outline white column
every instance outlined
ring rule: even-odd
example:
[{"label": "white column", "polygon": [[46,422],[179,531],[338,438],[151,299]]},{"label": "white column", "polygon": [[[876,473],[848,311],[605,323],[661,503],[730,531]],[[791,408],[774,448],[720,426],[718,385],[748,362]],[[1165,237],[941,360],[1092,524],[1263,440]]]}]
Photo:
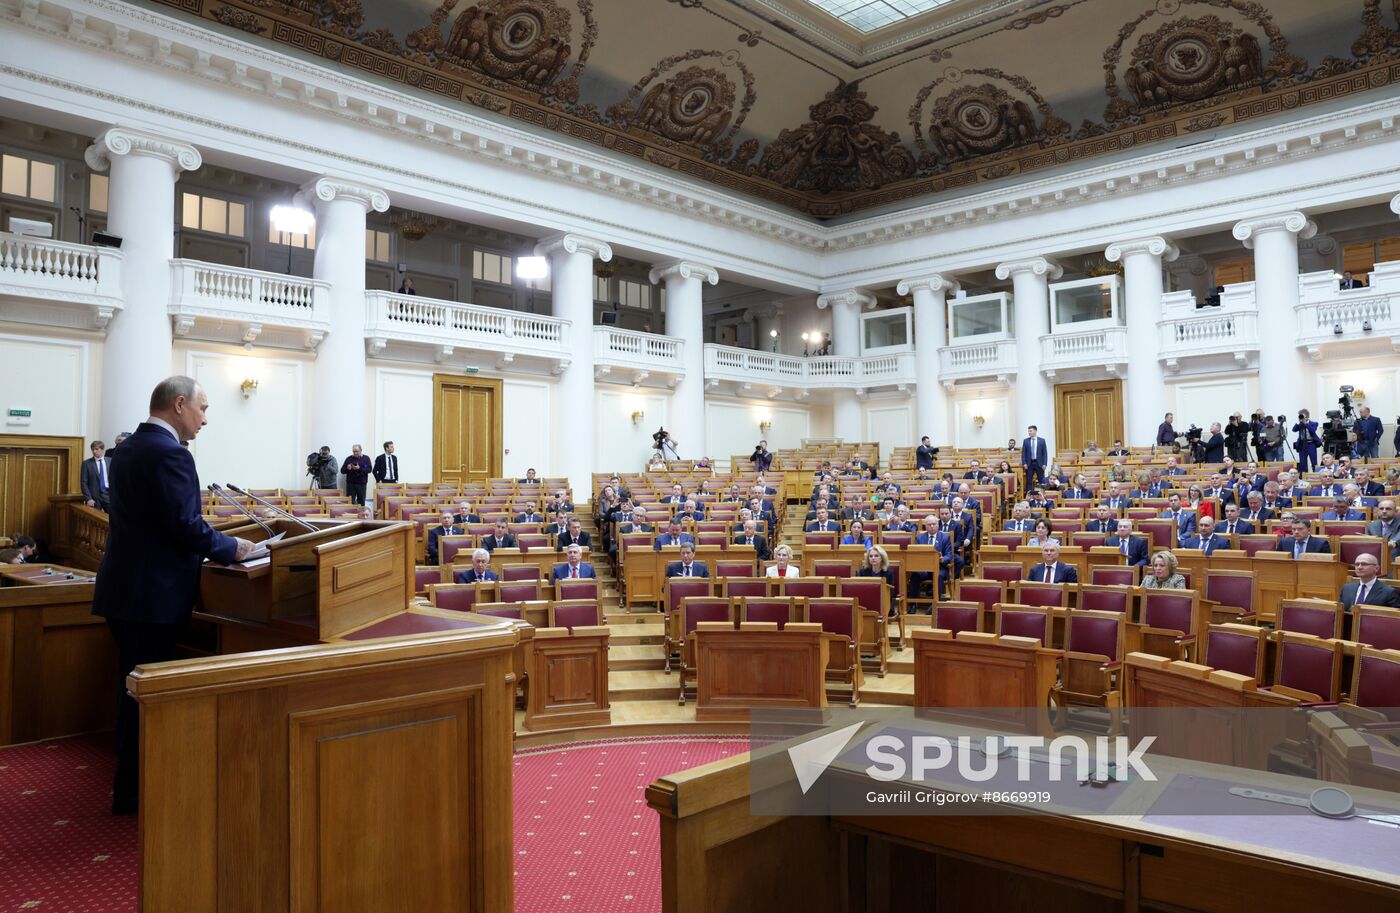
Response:
[{"label": "white column", "polygon": [[928,435],[935,446],[952,444],[953,438],[950,431],[948,395],[938,378],[941,360],[939,350],[947,345],[947,293],[958,291],[959,285],[954,278],[938,274],[901,281],[896,288],[900,296],[912,293],[914,313],[916,402],[916,420],[915,439]]},{"label": "white column", "polygon": [[1156,325],[1162,314],[1163,262],[1175,260],[1179,254],[1178,247],[1158,235],[1111,244],[1106,250],[1105,258],[1111,262],[1123,261],[1128,365],[1126,391],[1124,395],[1126,446],[1147,446],[1153,443],[1157,426],[1169,408],[1159,354],[1159,336]]},{"label": "white column", "polygon": [[311,417],[311,449],[326,445],[342,460],[354,444],[364,445],[367,453],[375,449],[368,439],[368,416],[371,405],[366,383],[365,314],[365,240],[367,211],[386,212],[390,203],[386,191],[343,178],[323,175],[304,184],[297,198],[303,205],[314,206],[316,217],[316,246],[313,271],[314,278],[329,282],[330,326],[325,340],[318,347]]},{"label": "white column", "polygon": [[1012,279],[1013,285],[1017,358],[1017,373],[1016,386],[1018,423],[1014,437],[1023,438],[1026,426],[1034,424],[1038,427],[1038,436],[1044,439],[1052,462],[1055,457],[1055,418],[1052,386],[1041,371],[1041,338],[1050,334],[1048,283],[1062,276],[1062,268],[1043,256],[998,264],[995,273],[999,280]]},{"label": "white column", "polygon": [[172,334],[168,311],[174,238],[175,182],[180,172],[198,169],[203,161],[195,147],[173,139],[122,127],[108,129],[86,151],[85,160],[92,169],[102,171],[110,166],[108,232],[122,239],[123,264],[120,287],[125,306],[110,321],[104,346],[100,394],[100,429],[107,440],[120,431],[130,431],[147,416],[150,394],[158,382],[173,373]]},{"label": "white column", "polygon": [[[861,310],[875,307],[876,300],[873,296],[857,289],[849,289],[821,295],[817,299],[818,309],[830,307],[832,315],[832,339],[834,355],[844,357],[859,357],[861,350]],[[834,436],[848,443],[860,442],[864,439],[861,404],[866,392],[863,388],[838,388],[833,391],[833,414]],[[907,446],[906,442],[889,442],[885,452],[895,446]]]},{"label": "white column", "polygon": [[[559,363],[555,402],[556,428],[550,474],[567,476],[576,500],[591,498],[591,476],[597,457],[595,440],[596,410],[594,382],[593,297],[593,262],[595,257],[605,262],[612,259],[612,248],[605,242],[567,233],[542,238],[535,247],[535,255],[550,258],[553,315],[570,323],[565,330],[569,357]],[[541,421],[549,421],[549,416],[540,416]]]},{"label": "white column", "polygon": [[[1302,378],[1302,360],[1296,344],[1296,309],[1300,299],[1298,283],[1299,262],[1298,239],[1313,237],[1317,228],[1302,212],[1292,211],[1241,221],[1232,228],[1234,237],[1253,249],[1255,269],[1255,293],[1259,316],[1259,382],[1262,408],[1274,414],[1292,414],[1300,408],[1309,408],[1316,414],[1318,404],[1308,401]],[[1233,407],[1226,403],[1226,412]]]},{"label": "white column", "polygon": [[675,260],[659,264],[650,271],[649,280],[654,284],[664,280],[666,291],[666,335],[681,339],[684,376],[677,381],[672,399],[670,430],[685,458],[694,460],[707,455],[703,342],[703,284],[717,285],[719,275],[714,268],[686,260]]}]

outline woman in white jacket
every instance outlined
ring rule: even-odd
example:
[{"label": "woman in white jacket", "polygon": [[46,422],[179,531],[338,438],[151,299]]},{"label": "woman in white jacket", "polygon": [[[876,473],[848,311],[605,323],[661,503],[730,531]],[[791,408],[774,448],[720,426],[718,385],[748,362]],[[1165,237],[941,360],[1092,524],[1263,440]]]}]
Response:
[{"label": "woman in white jacket", "polygon": [[766,570],[766,577],[799,577],[801,572],[799,567],[791,563],[792,559],[792,548],[786,544],[781,544],[774,551],[775,564],[770,566]]}]

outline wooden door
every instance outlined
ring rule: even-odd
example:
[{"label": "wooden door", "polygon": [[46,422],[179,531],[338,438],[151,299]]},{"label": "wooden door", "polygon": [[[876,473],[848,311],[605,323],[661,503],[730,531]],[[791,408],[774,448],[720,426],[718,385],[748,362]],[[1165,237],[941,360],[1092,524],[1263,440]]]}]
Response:
[{"label": "wooden door", "polygon": [[1122,381],[1115,380],[1056,385],[1056,432],[1055,445],[1058,450],[1083,450],[1087,441],[1093,440],[1105,451],[1111,449],[1112,441],[1124,438],[1124,420],[1121,389]]},{"label": "wooden door", "polygon": [[434,409],[434,481],[453,484],[500,477],[502,457],[502,386],[500,380],[469,378],[458,375],[434,375],[435,396]]},{"label": "wooden door", "polygon": [[79,488],[79,471],[84,452],[84,441],[79,437],[28,435],[0,435],[0,535],[11,536],[23,534],[47,540],[50,535],[49,500],[51,496],[77,492]]}]

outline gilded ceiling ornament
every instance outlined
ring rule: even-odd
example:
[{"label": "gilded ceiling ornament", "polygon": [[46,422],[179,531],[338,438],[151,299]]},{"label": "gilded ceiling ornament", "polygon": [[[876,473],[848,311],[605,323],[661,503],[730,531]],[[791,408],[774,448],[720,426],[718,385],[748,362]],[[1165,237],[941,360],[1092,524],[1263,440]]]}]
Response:
[{"label": "gilded ceiling ornament", "polygon": [[[1362,14],[1363,33],[1352,45],[1351,49],[1354,56],[1363,60],[1385,53],[1400,45],[1400,32],[1388,27],[1384,24],[1381,9],[1381,0],[1366,0]],[[1393,0],[1397,18],[1400,19],[1400,0]]]},{"label": "gilded ceiling ornament", "polygon": [[[731,140],[742,124],[757,98],[754,77],[735,52],[723,52],[694,49],[685,53],[663,59],[632,87],[624,99],[608,109],[607,115],[617,126],[643,129],[673,142],[695,146],[707,151],[712,158],[728,158]],[[738,71],[744,83],[745,93],[736,113],[735,105],[737,91],[733,79],[719,68],[692,64],[701,60],[711,60]]]},{"label": "gilded ceiling ornament", "polygon": [[[1005,152],[1020,146],[1035,143],[1045,144],[1067,135],[1070,130],[1069,124],[1056,116],[1048,103],[1025,78],[993,68],[958,70],[950,68],[945,75],[922,88],[908,114],[919,156],[919,168],[926,173],[965,159]],[[937,89],[950,89],[949,83],[961,80],[966,76],[982,76],[1009,84],[1016,90],[1014,94],[990,82],[960,85],[929,101]]]}]

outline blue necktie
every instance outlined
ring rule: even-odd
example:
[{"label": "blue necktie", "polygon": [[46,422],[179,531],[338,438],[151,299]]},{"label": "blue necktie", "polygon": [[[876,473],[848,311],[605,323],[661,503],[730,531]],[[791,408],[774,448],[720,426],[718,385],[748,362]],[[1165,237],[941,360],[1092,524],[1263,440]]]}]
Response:
[{"label": "blue necktie", "polygon": [[105,492],[108,488],[105,464],[105,459],[100,459],[97,461],[99,469],[99,478],[100,490]]}]

